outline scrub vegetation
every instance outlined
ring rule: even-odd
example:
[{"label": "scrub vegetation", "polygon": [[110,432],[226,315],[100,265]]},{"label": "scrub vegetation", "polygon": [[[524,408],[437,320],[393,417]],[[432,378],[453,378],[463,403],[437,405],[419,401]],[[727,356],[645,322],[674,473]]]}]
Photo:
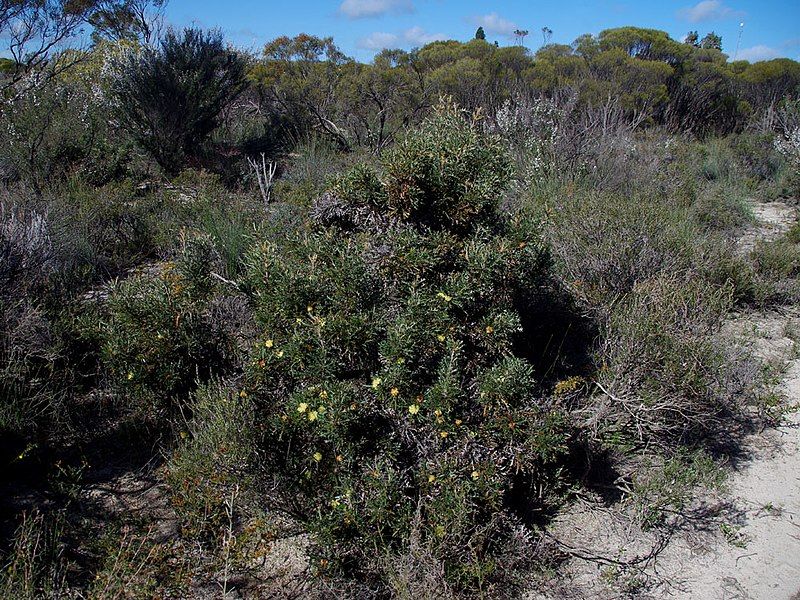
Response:
[{"label": "scrub vegetation", "polygon": [[0,26],[9,28],[47,4],[55,24],[92,23],[91,47],[17,56],[2,63],[0,158],[0,592],[5,598],[308,597],[399,598],[516,597],[558,567],[565,554],[546,534],[554,515],[584,493],[599,493],[611,504],[633,498],[643,528],[663,528],[696,487],[721,485],[720,466],[749,431],[776,422],[782,410],[772,390],[774,375],[733,344],[721,327],[732,313],[792,304],[800,299],[800,229],[745,247],[737,242],[753,223],[752,201],[796,203],[800,195],[800,64],[787,59],[732,63],[713,40],[677,42],[663,32],[627,26],[581,37],[571,45],[497,47],[484,39],[435,42],[409,52],[387,49],[365,65],[349,58],[328,38],[282,36],[254,56],[227,45],[218,31],[156,29],[153,20],[164,3],[23,3],[1,7]]}]

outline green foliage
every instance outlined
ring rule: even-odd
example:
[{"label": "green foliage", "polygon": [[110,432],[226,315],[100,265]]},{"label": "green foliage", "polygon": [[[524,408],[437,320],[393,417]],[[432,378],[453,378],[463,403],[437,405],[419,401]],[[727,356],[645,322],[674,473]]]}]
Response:
[{"label": "green foliage", "polygon": [[[18,83],[19,92],[2,105],[3,130],[0,158],[3,168],[2,178],[6,180],[20,178],[38,189],[62,179],[82,163],[92,163],[91,156],[102,149],[105,127],[105,109],[93,94],[91,78],[79,76],[73,80],[63,79],[48,79],[35,73]],[[107,153],[106,171],[113,171],[116,165]]]},{"label": "green foliage", "polygon": [[644,60],[651,60],[662,61],[673,65],[681,61],[690,54],[690,49],[683,45],[671,39],[666,32],[635,27],[621,27],[616,29],[604,30],[598,35],[598,42],[601,49],[619,48],[632,57]]},{"label": "green foliage", "polygon": [[713,31],[706,34],[700,42],[700,47],[704,49],[714,49],[720,51],[722,50],[722,40],[721,36],[717,35]]},{"label": "green foliage", "polygon": [[101,326],[102,357],[118,389],[128,398],[134,407],[162,409],[171,408],[174,402],[184,397],[195,387],[196,383],[225,370],[231,343],[210,320],[209,312],[214,286],[210,273],[213,257],[213,249],[208,238],[196,237],[187,240],[182,254],[177,262],[161,264],[154,272],[130,277],[116,286],[108,300],[108,318]]},{"label": "green foliage", "polygon": [[443,227],[458,232],[468,232],[480,224],[489,225],[496,216],[498,204],[498,191],[507,188],[511,174],[511,164],[497,140],[484,140],[475,127],[470,128],[458,127],[463,116],[453,109],[441,109],[436,118],[423,124],[419,132],[395,148],[384,162],[384,185],[387,197],[372,200],[379,206],[385,201],[385,210],[390,216],[434,228]]},{"label": "green foliage", "polygon": [[348,63],[341,69],[341,78],[336,84],[336,114],[346,125],[351,137],[355,143],[379,153],[395,139],[408,126],[410,114],[416,113],[422,109],[429,95],[418,78],[412,56],[400,50],[385,50],[377,55],[371,64]]},{"label": "green foliage", "polygon": [[197,29],[185,29],[181,34],[169,30],[157,47],[148,46],[123,55],[117,65],[117,71],[110,84],[123,125],[167,173],[176,175],[190,158],[196,157],[200,147],[219,123],[220,112],[242,92],[245,86],[245,63],[242,57],[224,46],[221,32],[215,31],[205,33]]},{"label": "green foliage", "polygon": [[800,245],[788,239],[779,239],[772,241],[758,243],[753,251],[753,258],[757,272],[769,279],[775,281],[797,278],[800,274]]},{"label": "green foliage", "polygon": [[92,37],[96,42],[103,39],[140,41],[145,44],[150,44],[159,20],[167,0],[122,0],[118,2],[106,3],[99,3],[99,9],[90,16],[89,21],[93,28]]},{"label": "green foliage", "polygon": [[[566,428],[559,411],[541,396],[535,365],[519,354],[517,339],[525,336],[519,311],[537,311],[538,288],[547,276],[547,256],[533,232],[503,218],[496,205],[510,175],[509,160],[492,139],[484,138],[459,110],[445,106],[383,160],[381,177],[361,168],[338,180],[330,196],[319,201],[336,204],[337,214],[371,212],[372,218],[339,220],[339,225],[260,244],[251,254],[249,278],[262,335],[252,354],[246,387],[268,432],[265,439],[270,469],[280,476],[280,498],[317,533],[328,568],[374,575],[376,564],[368,548],[399,555],[408,551],[414,536],[443,564],[448,580],[461,589],[498,585],[504,575],[496,561],[505,541],[518,526],[513,497],[519,499],[521,513],[533,509],[524,493],[563,452]],[[340,227],[356,231],[343,237]]]},{"label": "green foliage", "polygon": [[341,148],[347,148],[349,143],[343,131],[335,123],[335,90],[344,70],[351,61],[334,44],[332,38],[320,38],[303,33],[293,38],[282,36],[266,44],[263,53],[264,60],[255,66],[250,73],[250,78],[279,105],[287,109],[285,116],[296,136],[305,133],[310,129],[319,131],[328,136]]},{"label": "green foliage", "polygon": [[30,514],[24,515],[14,537],[13,547],[8,557],[2,557],[3,568],[0,572],[0,592],[4,597],[25,600],[53,599],[62,597],[66,589],[66,560],[64,556],[64,542],[62,538],[65,517],[61,514],[45,515],[38,512]]},{"label": "green foliage", "polygon": [[[662,527],[667,513],[683,510],[693,486],[715,484],[716,464],[687,447],[732,445],[749,400],[768,417],[782,413],[776,393],[759,399],[761,378],[719,329],[733,307],[775,305],[800,300],[799,231],[739,253],[736,238],[752,217],[744,199],[794,196],[800,180],[795,61],[729,62],[715,44],[678,43],[661,31],[624,27],[578,38],[573,45],[546,44],[533,56],[521,45],[501,48],[482,40],[436,42],[412,51],[384,50],[368,65],[349,60],[330,39],[303,35],[271,41],[257,61],[225,47],[218,33],[170,33],[157,49],[104,40],[88,52],[67,51],[29,81],[8,61],[0,155],[4,182],[0,219],[0,466],[24,475],[51,504],[84,502],[76,456],[104,470],[109,448],[145,461],[162,452],[165,466],[152,475],[166,479],[181,529],[160,542],[144,532],[152,516],[145,510],[104,539],[35,518],[25,522],[4,560],[0,592],[8,596],[181,596],[233,569],[253,567],[247,540],[269,544],[255,518],[265,509],[311,544],[310,557],[327,595],[340,583],[353,595],[504,597],[518,592],[537,551],[536,531],[562,502],[576,475],[598,478],[595,442],[609,443],[626,460],[636,453],[633,500],[644,525]],[[241,158],[263,152],[278,166],[270,205],[253,197]],[[108,38],[147,37],[124,11],[150,0],[112,3],[93,20]],[[119,133],[121,122],[173,177],[168,186],[153,183],[149,165]],[[69,457],[45,485],[27,468]],[[185,167],[209,160],[215,146],[227,177]],[[81,563],[64,571],[62,541]],[[438,95],[454,97],[467,113],[447,102],[430,110]],[[246,102],[229,103],[248,84]],[[65,571],[76,589],[62,590]],[[102,77],[116,63],[118,78]]]},{"label": "green foliage", "polygon": [[253,408],[246,393],[230,389],[216,381],[197,388],[189,405],[193,418],[178,431],[183,441],[172,457],[167,469],[167,480],[172,489],[172,503],[181,521],[183,533],[193,539],[219,546],[224,528],[229,520],[225,507],[232,494],[241,489],[247,490],[254,487],[250,480],[254,438],[252,428]]}]

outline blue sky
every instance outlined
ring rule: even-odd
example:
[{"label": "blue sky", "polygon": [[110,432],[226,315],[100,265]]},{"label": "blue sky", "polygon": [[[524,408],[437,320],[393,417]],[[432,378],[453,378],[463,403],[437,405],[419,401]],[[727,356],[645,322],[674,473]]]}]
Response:
[{"label": "blue sky", "polygon": [[257,51],[269,40],[281,35],[292,36],[302,32],[320,36],[333,36],[336,43],[346,54],[367,61],[383,47],[411,48],[438,39],[470,40],[479,24],[483,26],[489,40],[505,45],[513,43],[513,31],[518,28],[530,30],[525,45],[535,50],[542,44],[542,26],[553,30],[551,42],[569,43],[582,33],[596,33],[607,28],[630,25],[660,29],[681,40],[688,30],[697,30],[701,37],[711,29],[722,36],[724,51],[732,57],[736,51],[740,23],[744,23],[737,57],[754,61],[783,56],[800,60],[800,0],[754,0],[648,1],[630,2],[623,0],[592,2],[573,0],[549,1],[513,0],[490,2],[468,0],[279,0],[171,0],[166,9],[168,22],[177,26],[220,27],[235,45]]}]

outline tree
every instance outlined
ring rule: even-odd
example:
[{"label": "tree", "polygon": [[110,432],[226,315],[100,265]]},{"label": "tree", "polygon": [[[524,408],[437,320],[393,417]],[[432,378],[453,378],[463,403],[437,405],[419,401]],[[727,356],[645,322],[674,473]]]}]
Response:
[{"label": "tree", "polygon": [[722,50],[722,40],[721,36],[717,35],[713,31],[706,34],[700,43],[700,47],[704,49],[711,49]]},{"label": "tree", "polygon": [[266,44],[263,54],[264,59],[251,74],[267,93],[288,122],[297,132],[312,128],[331,138],[343,149],[348,148],[350,143],[344,129],[335,122],[337,106],[336,88],[344,72],[343,67],[353,61],[339,50],[331,37],[321,38],[304,34],[291,38],[282,36]]},{"label": "tree", "polygon": [[600,51],[600,47],[599,40],[592,35],[587,33],[582,35],[575,39],[571,45],[577,55],[589,59],[595,55]]},{"label": "tree", "polygon": [[630,57],[623,49],[617,48],[597,53],[590,62],[589,68],[594,80],[584,81],[583,99],[588,103],[597,106],[601,105],[611,97],[630,116],[649,117],[668,100],[667,82],[675,70],[664,62],[638,59]]},{"label": "tree", "polygon": [[786,58],[768,60],[746,65],[741,74],[745,87],[746,96],[755,108],[766,109],[771,105],[779,103],[784,98],[800,90],[800,63]]},{"label": "tree", "polygon": [[191,157],[196,157],[200,147],[218,124],[221,111],[246,88],[245,72],[246,64],[242,57],[225,46],[220,30],[205,32],[199,29],[189,28],[180,33],[170,29],[156,47],[146,47],[137,52],[129,52],[119,61],[117,75],[111,83],[111,91],[118,104],[122,124],[167,173],[176,175]]},{"label": "tree", "polygon": [[689,31],[684,39],[684,43],[691,45],[695,47],[699,47],[699,36],[697,31]]},{"label": "tree", "polygon": [[485,32],[482,26],[479,26],[475,34],[475,39],[481,40],[485,40],[486,38]]},{"label": "tree", "polygon": [[674,66],[684,61],[691,52],[691,48],[674,40],[665,32],[657,30],[634,27],[623,27],[601,31],[598,37],[600,48],[606,50],[617,48],[621,49],[628,53],[631,57],[646,60],[658,60]]},{"label": "tree", "polygon": [[93,26],[94,30],[92,35],[93,39],[105,38],[117,41],[125,39],[136,40],[148,46],[156,40],[163,23],[167,0],[124,0],[120,2],[103,2],[98,10],[89,18],[89,23]]},{"label": "tree", "polygon": [[394,141],[398,132],[407,130],[415,121],[418,114],[428,105],[424,85],[415,71],[412,56],[401,50],[384,50],[375,57],[372,64],[349,63],[343,67],[344,72],[337,86],[337,112],[358,144],[369,148],[377,154]]},{"label": "tree", "polygon": [[514,31],[514,35],[515,35],[519,42],[519,45],[524,45],[524,38],[529,34],[529,30],[522,30],[518,29]]},{"label": "tree", "polygon": [[0,84],[0,89],[7,90],[32,71],[37,70],[39,80],[56,75],[83,58],[82,53],[73,53],[65,60],[51,61],[52,56],[60,52],[68,42],[78,37],[83,28],[98,11],[105,7],[112,11],[118,4],[117,0],[40,0],[0,0],[0,37],[3,41],[3,49],[13,63],[13,68],[4,69],[6,76]]},{"label": "tree", "polygon": [[548,27],[546,26],[541,28],[543,39],[543,46],[546,46],[549,42],[552,37],[553,31]]}]

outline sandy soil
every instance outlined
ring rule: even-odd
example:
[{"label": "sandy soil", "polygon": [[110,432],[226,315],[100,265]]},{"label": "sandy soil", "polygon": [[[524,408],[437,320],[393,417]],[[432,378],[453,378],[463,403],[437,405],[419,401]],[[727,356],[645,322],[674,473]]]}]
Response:
[{"label": "sandy soil", "polygon": [[[796,409],[800,395],[800,308],[776,312],[740,315],[726,324],[727,333],[747,346],[764,363],[783,366],[782,381],[776,389],[785,403],[786,415],[779,427],[750,435],[744,442],[741,458],[734,463],[723,490],[698,496],[670,533],[642,531],[631,518],[591,497],[573,504],[555,521],[550,533],[572,558],[561,568],[559,577],[543,587],[548,591],[531,593],[528,600],[560,598],[672,598],[706,600],[786,600],[800,598],[800,414]],[[746,231],[738,244],[741,252],[749,252],[759,239],[776,239],[796,221],[796,211],[785,203],[752,204],[758,223]]]},{"label": "sandy soil", "polygon": [[[800,415],[796,410],[787,413],[782,424],[778,427],[750,437],[746,443],[747,459],[733,472],[728,481],[726,498],[735,510],[736,522],[730,523],[727,536],[722,532],[702,545],[688,536],[678,536],[667,546],[655,565],[665,579],[672,582],[675,587],[662,586],[654,596],[668,598],[781,600],[793,598],[800,589]],[[787,328],[797,330],[800,325],[800,312],[787,314],[770,314],[758,319],[742,318],[740,326],[756,328],[755,352],[765,357],[788,350],[788,367],[779,390],[789,405],[800,402],[800,362],[794,342],[785,335]]]},{"label": "sandy soil", "polygon": [[758,240],[770,241],[782,235],[797,219],[796,209],[783,202],[776,201],[767,203],[761,203],[751,202],[751,208],[756,220],[752,226],[746,229],[738,241],[738,248],[741,253],[745,254],[751,251]]}]

